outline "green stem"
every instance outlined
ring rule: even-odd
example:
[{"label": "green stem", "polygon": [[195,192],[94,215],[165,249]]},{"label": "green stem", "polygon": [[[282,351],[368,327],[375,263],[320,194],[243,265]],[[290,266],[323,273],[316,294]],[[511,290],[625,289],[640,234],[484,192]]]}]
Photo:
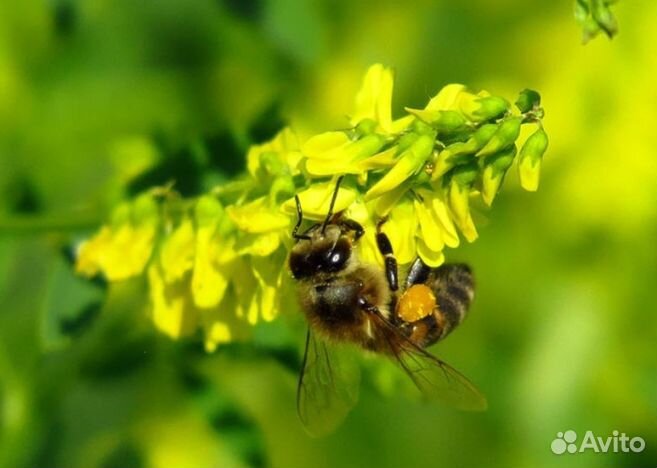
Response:
[{"label": "green stem", "polygon": [[70,216],[61,216],[47,215],[43,216],[31,215],[0,217],[0,235],[13,234],[37,234],[53,232],[69,232],[95,228],[102,222],[97,214],[89,214]]}]

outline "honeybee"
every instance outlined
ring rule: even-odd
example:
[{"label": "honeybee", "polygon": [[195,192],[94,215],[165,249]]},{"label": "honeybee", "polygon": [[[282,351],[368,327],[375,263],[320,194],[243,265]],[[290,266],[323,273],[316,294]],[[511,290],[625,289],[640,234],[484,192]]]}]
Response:
[{"label": "honeybee", "polygon": [[463,410],[484,410],[487,404],[485,398],[468,379],[446,363],[427,351],[427,347],[444,338],[463,321],[474,296],[474,280],[470,268],[464,264],[444,264],[437,268],[430,268],[418,257],[411,265],[400,288],[397,265],[390,240],[382,229],[385,219],[378,223],[376,237],[378,247],[385,260],[385,268],[359,261],[356,245],[365,232],[359,223],[333,211],[342,177],[337,182],[327,215],[323,222],[314,224],[302,233],[303,212],[299,198],[295,196],[298,220],[292,233],[295,243],[289,257],[289,268],[297,284],[301,306],[309,324],[297,393],[297,409],[302,422],[311,435],[321,435],[331,432],[346,416],[356,402],[358,386],[358,369],[352,358],[337,350],[335,344],[350,343],[369,351],[390,357],[404,370],[424,395],[431,399],[439,399]]}]

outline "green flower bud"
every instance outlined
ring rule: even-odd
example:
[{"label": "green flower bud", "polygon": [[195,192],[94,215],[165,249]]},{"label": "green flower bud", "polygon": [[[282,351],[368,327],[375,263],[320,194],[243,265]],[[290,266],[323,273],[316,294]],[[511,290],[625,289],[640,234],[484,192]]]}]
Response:
[{"label": "green flower bud", "polygon": [[360,121],[355,130],[358,135],[365,135],[369,134],[374,133],[378,125],[377,122],[372,119],[365,119]]},{"label": "green flower bud", "polygon": [[616,20],[610,10],[609,1],[607,0],[592,0],[591,5],[591,13],[593,18],[596,22],[610,38],[616,34],[618,29]]},{"label": "green flower bud", "polygon": [[476,180],[478,175],[479,169],[476,163],[470,163],[472,164],[463,165],[458,167],[454,169],[450,175],[450,181],[456,182],[459,186],[464,187],[470,188]]},{"label": "green flower bud", "polygon": [[475,153],[479,150],[490,140],[497,130],[498,124],[484,124],[471,134],[470,138],[464,142],[457,142],[450,145],[439,153],[434,163],[434,168],[432,174],[432,180],[436,180],[457,165],[466,163],[471,155]]},{"label": "green flower bud", "polygon": [[271,207],[278,205],[281,194],[285,195],[285,200],[289,196],[294,195],[296,188],[292,176],[288,175],[284,175],[278,177],[273,181],[269,191],[269,202]]},{"label": "green flower bud", "polygon": [[540,93],[530,89],[526,89],[521,91],[518,98],[515,103],[516,107],[520,110],[521,113],[525,113],[531,110],[540,106],[541,98]]},{"label": "green flower bud", "polygon": [[224,215],[224,209],[220,202],[212,195],[204,195],[198,199],[194,208],[194,218],[197,226],[201,228],[213,225]]},{"label": "green flower bud", "polygon": [[471,141],[467,142],[474,148],[472,151],[473,153],[479,150],[486,145],[495,134],[497,132],[499,125],[490,123],[489,124],[485,124],[480,127],[472,134]]},{"label": "green flower bud", "polygon": [[484,124],[475,131],[466,142],[452,144],[449,147],[453,155],[470,154],[474,154],[486,145],[496,132],[498,128],[498,124]]},{"label": "green flower bud", "polygon": [[520,128],[522,121],[522,117],[513,116],[507,119],[502,122],[493,136],[483,148],[477,152],[476,156],[487,156],[499,152],[499,151],[512,145],[517,138],[520,132]]},{"label": "green flower bud", "polygon": [[581,24],[585,21],[589,15],[590,11],[589,5],[587,0],[576,0],[574,7],[574,15],[576,20]]},{"label": "green flower bud", "polygon": [[484,202],[490,207],[500,187],[507,172],[513,161],[517,151],[516,145],[514,145],[497,153],[483,158],[483,165],[481,193]]},{"label": "green flower bud", "polygon": [[617,22],[610,9],[613,0],[576,0],[575,4],[574,15],[576,20],[581,26],[583,31],[582,36],[583,43],[586,43],[593,38],[598,35],[600,31],[604,31],[609,38],[613,37],[617,32]]},{"label": "green flower bud", "polygon": [[473,103],[465,108],[461,108],[467,118],[473,122],[478,123],[495,119],[503,115],[509,109],[509,102],[502,98],[495,96],[487,96],[475,99]]},{"label": "green flower bud", "polygon": [[421,120],[416,119],[412,125],[412,132],[421,135],[435,135],[435,131],[433,127],[427,123],[426,123]]},{"label": "green flower bud", "polygon": [[385,143],[385,137],[378,134],[369,134],[351,144],[345,151],[345,157],[351,161],[363,159],[377,153]]},{"label": "green flower bud", "polygon": [[432,126],[437,130],[439,134],[447,134],[455,132],[465,127],[467,123],[466,119],[460,112],[449,110],[447,111],[440,111],[437,119],[432,122]]},{"label": "green flower bud", "polygon": [[521,186],[528,191],[536,191],[538,188],[540,173],[540,167],[542,158],[548,146],[548,138],[546,133],[542,127],[539,127],[524,143],[520,151],[518,161],[518,166]]},{"label": "green flower bud", "polygon": [[421,121],[425,122],[435,129],[441,134],[447,134],[455,132],[462,129],[467,126],[467,120],[464,115],[460,112],[452,110],[429,110],[427,109],[421,110],[406,108],[408,112],[418,117]]},{"label": "green flower bud", "polygon": [[398,141],[397,148],[397,154],[401,154],[411,147],[416,141],[420,135],[415,132],[410,132],[401,136]]},{"label": "green flower bud", "polygon": [[157,222],[160,213],[159,206],[157,202],[151,193],[146,193],[137,197],[133,203],[132,214],[133,222],[138,223]]},{"label": "green flower bud", "polygon": [[271,151],[264,151],[260,156],[260,164],[265,170],[268,175],[275,175],[284,174],[286,171],[289,172],[289,168],[285,163],[279,156],[277,152]]}]

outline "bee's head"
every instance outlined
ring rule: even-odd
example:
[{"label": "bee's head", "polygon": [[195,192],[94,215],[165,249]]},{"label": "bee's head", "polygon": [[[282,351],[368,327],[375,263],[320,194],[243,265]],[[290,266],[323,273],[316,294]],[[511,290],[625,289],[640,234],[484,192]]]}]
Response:
[{"label": "bee's head", "polygon": [[289,259],[289,267],[295,279],[309,278],[320,273],[337,273],[345,269],[352,254],[352,240],[350,235],[344,232],[338,224],[329,224],[325,226],[318,224],[313,226],[302,236],[298,239],[291,252]]},{"label": "bee's head", "polygon": [[296,241],[289,258],[290,269],[295,279],[303,279],[310,278],[317,274],[335,274],[347,268],[349,260],[352,256],[352,237],[346,224],[335,221],[341,219],[341,214],[333,215],[336,201],[343,176],[339,176],[337,180],[327,215],[322,224],[315,224],[302,234],[297,234],[303,222],[303,212],[299,197],[295,196],[298,220],[291,235]]}]

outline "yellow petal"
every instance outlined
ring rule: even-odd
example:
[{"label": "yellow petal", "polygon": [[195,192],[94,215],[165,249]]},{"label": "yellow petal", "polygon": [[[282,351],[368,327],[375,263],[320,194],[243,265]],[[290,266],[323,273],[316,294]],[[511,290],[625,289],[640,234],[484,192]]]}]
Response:
[{"label": "yellow petal", "polygon": [[362,171],[367,171],[373,169],[387,168],[393,166],[397,159],[397,147],[392,147],[386,150],[385,150],[363,160],[358,163],[358,168]]},{"label": "yellow petal", "polygon": [[[228,263],[236,254],[233,248],[233,241],[224,241],[216,235],[215,226],[209,225],[197,227],[195,243],[195,250],[194,267],[191,284],[191,289],[194,301],[198,307],[207,308],[216,306],[223,298],[229,283],[230,267]],[[223,264],[218,263],[222,256]]]},{"label": "yellow petal", "polygon": [[231,330],[228,324],[219,321],[215,321],[205,327],[205,336],[204,345],[206,352],[214,352],[219,345],[230,342],[232,338]]},{"label": "yellow petal", "polygon": [[371,228],[365,232],[364,236],[359,240],[358,247],[358,252],[360,260],[364,263],[368,264],[377,265],[383,268],[384,260],[379,250],[376,240],[376,230],[374,226],[371,226]]},{"label": "yellow petal", "polygon": [[[336,187],[335,181],[331,181],[326,183],[316,184],[298,194],[302,207],[304,217],[313,220],[323,220],[327,215],[332,197]],[[344,210],[352,204],[356,199],[358,192],[350,187],[340,186],[334,209],[336,213]],[[284,212],[296,216],[296,204],[293,197],[284,203],[282,208]]]},{"label": "yellow petal", "polygon": [[452,248],[455,248],[460,244],[459,237],[449,212],[446,204],[439,196],[428,191],[421,191],[420,193],[426,200],[430,200],[433,212],[442,225],[443,240],[446,245]]},{"label": "yellow petal", "polygon": [[318,159],[329,160],[335,157],[335,152],[350,143],[351,141],[346,133],[341,131],[331,131],[316,135],[307,140],[302,146],[302,151],[303,155],[311,159]]},{"label": "yellow petal", "polygon": [[130,225],[126,224],[114,230],[104,227],[94,238],[82,245],[79,252],[78,271],[91,275],[102,272],[109,281],[120,281],[141,274],[151,256],[157,227],[153,225],[147,225],[136,228]]},{"label": "yellow petal", "polygon": [[525,190],[534,192],[538,190],[539,182],[540,179],[541,159],[522,158],[518,163],[518,168],[521,186]]},{"label": "yellow petal", "polygon": [[410,115],[405,116],[400,118],[393,121],[391,125],[391,129],[390,133],[395,134],[399,134],[407,130],[414,121],[415,120],[414,116]]},{"label": "yellow petal", "polygon": [[358,165],[354,164],[349,160],[342,158],[337,158],[329,160],[305,160],[305,170],[314,176],[328,176],[336,174],[360,174],[364,170]]},{"label": "yellow petal", "polygon": [[251,202],[241,206],[231,205],[225,209],[230,218],[240,230],[250,233],[265,233],[290,227],[291,218],[272,208],[267,197],[261,197]]},{"label": "yellow petal", "polygon": [[249,262],[242,258],[235,260],[231,279],[236,294],[237,302],[236,314],[239,318],[247,320],[251,324],[257,323],[259,305],[258,290],[258,285]]},{"label": "yellow petal", "polygon": [[469,204],[469,189],[466,187],[461,187],[458,183],[452,182],[449,187],[448,192],[449,206],[456,222],[464,236],[469,242],[473,242],[478,236],[474,223],[471,216]]},{"label": "yellow petal", "polygon": [[319,176],[323,176],[337,174],[352,173],[357,174],[362,172],[357,162],[378,152],[385,142],[384,136],[376,134],[371,134],[363,136],[359,139],[322,153],[320,158],[311,158],[306,161],[305,166],[306,170],[311,174]]},{"label": "yellow petal", "polygon": [[368,225],[372,224],[371,217],[368,208],[361,200],[357,200],[351,204],[345,212],[345,216],[349,219],[356,221],[364,227]]},{"label": "yellow petal", "polygon": [[466,90],[466,86],[459,84],[449,84],[442,88],[438,93],[438,94],[431,99],[425,108],[425,110],[430,111],[454,110],[458,108],[457,102],[460,94]]},{"label": "yellow petal", "polygon": [[195,235],[192,220],[186,217],[181,224],[166,238],[163,241],[160,252],[159,258],[166,283],[181,279],[192,267],[194,263],[195,251]]},{"label": "yellow petal", "polygon": [[430,251],[438,252],[442,251],[444,245],[442,233],[442,226],[431,208],[426,206],[426,203],[415,200],[414,203],[415,210],[420,226],[420,236]]},{"label": "yellow petal", "polygon": [[272,233],[260,234],[243,234],[239,236],[235,245],[236,252],[240,255],[244,255],[248,254],[256,256],[267,256],[274,252],[279,246],[281,242],[281,237],[279,233],[273,232]]},{"label": "yellow petal", "polygon": [[418,255],[422,260],[425,264],[434,269],[444,263],[445,259],[444,255],[442,251],[437,251],[432,249],[427,246],[423,239],[418,239],[417,246],[417,251]]},{"label": "yellow petal", "polygon": [[385,193],[374,201],[374,210],[377,216],[381,218],[389,214],[390,210],[395,206],[401,197],[406,194],[410,185],[408,180],[403,183],[394,189]]},{"label": "yellow petal", "polygon": [[148,272],[149,291],[152,309],[152,318],[156,327],[162,332],[174,339],[189,335],[195,331],[198,319],[198,312],[194,306],[189,294],[189,282],[185,280],[169,284],[165,282],[162,270],[155,262],[149,267]]},{"label": "yellow petal", "polygon": [[264,258],[260,258],[252,257],[251,262],[254,275],[258,283],[260,290],[260,309],[263,320],[271,321],[279,314],[278,295],[280,291],[283,277],[282,274],[286,267],[285,262],[286,255],[283,249],[280,249],[271,256]]},{"label": "yellow petal", "polygon": [[403,200],[391,211],[390,216],[386,223],[383,225],[382,229],[389,237],[393,247],[393,250],[399,264],[406,264],[412,262],[416,256],[416,242],[417,220],[412,203],[407,200]]},{"label": "yellow petal", "polygon": [[351,120],[354,126],[366,119],[371,119],[377,122],[384,132],[390,132],[392,123],[391,112],[392,93],[394,80],[392,70],[380,64],[375,64],[369,68],[365,75],[361,88],[356,97],[356,102],[355,111]]},{"label": "yellow petal", "polygon": [[248,337],[251,331],[245,322],[237,317],[238,302],[234,288],[229,289],[219,305],[215,307],[200,310],[200,318],[204,333],[204,345],[207,352],[212,352],[219,346],[227,342]]},{"label": "yellow petal", "polygon": [[100,230],[94,236],[80,244],[77,250],[75,268],[77,273],[85,276],[92,277],[100,272],[100,258],[103,254],[103,251],[108,248],[112,238],[112,230],[107,226],[102,226]]}]

